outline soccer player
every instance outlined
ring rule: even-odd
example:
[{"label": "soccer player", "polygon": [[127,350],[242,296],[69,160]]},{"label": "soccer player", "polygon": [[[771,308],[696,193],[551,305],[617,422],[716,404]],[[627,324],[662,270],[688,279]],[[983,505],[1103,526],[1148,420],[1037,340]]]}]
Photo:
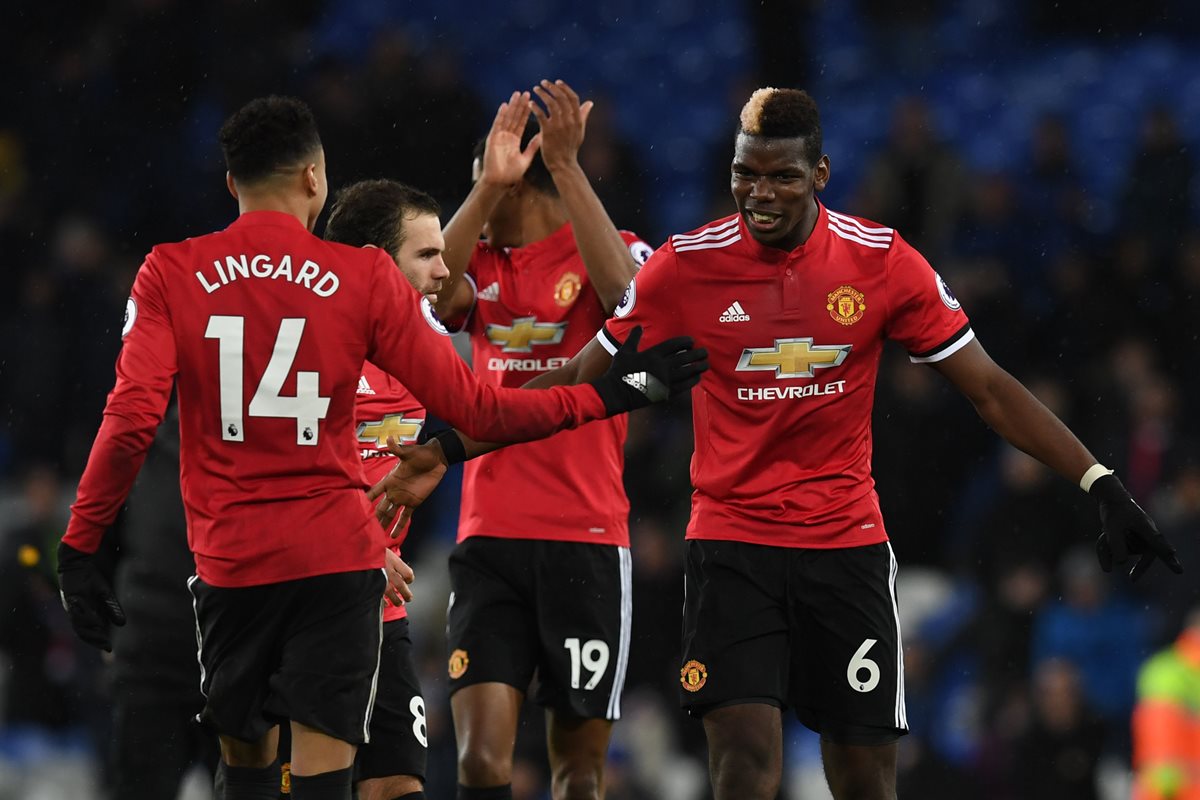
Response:
[{"label": "soccer player", "polygon": [[[818,107],[805,91],[768,88],[756,91],[742,109],[733,155],[731,186],[738,213],[672,238],[643,266],[603,331],[555,377],[576,382],[600,371],[620,343],[641,330],[650,342],[687,328],[707,350],[712,364],[693,397],[695,448],[691,471],[694,489],[685,568],[685,622],[680,680],[682,704],[704,723],[709,746],[710,775],[717,800],[775,798],[782,778],[782,710],[793,707],[802,722],[820,733],[827,780],[835,798],[894,799],[897,739],[907,731],[895,586],[896,566],[870,476],[872,394],[884,339],[901,342],[915,363],[932,365],[965,395],[991,429],[1096,497],[1103,529],[1096,547],[1104,569],[1140,554],[1130,573],[1136,579],[1159,557],[1176,573],[1183,570],[1174,550],[1121,484],[1054,415],[986,354],[947,284],[895,230],[825,208],[815,197],[829,182],[830,161],[822,152]],[[438,447],[408,452],[396,471],[396,488],[444,457]],[[464,440],[464,456],[493,448]],[[421,486],[406,499],[419,502]]]},{"label": "soccer player", "polygon": [[[618,418],[484,457],[466,464],[457,546],[450,559],[452,599],[448,622],[449,673],[452,710],[458,743],[459,800],[511,797],[511,769],[520,708],[535,671],[540,679],[536,702],[545,707],[553,798],[600,798],[603,794],[603,769],[613,720],[617,719],[630,639],[631,599],[628,506],[622,480],[626,419]],[[492,128],[476,154],[474,187],[445,229],[447,277],[437,305],[440,317],[470,333],[475,374],[488,385],[517,387],[567,363],[599,330],[651,248],[634,234],[616,230],[576,159],[591,108],[564,82],[543,81],[533,89],[545,107],[519,92],[500,106]]]},{"label": "soccer player", "polygon": [[292,736],[292,793],[298,798],[349,798],[354,746],[366,740],[380,652],[384,557],[365,492],[354,436],[353,399],[366,358],[401,380],[430,411],[478,435],[512,441],[533,438],[629,410],[692,385],[703,357],[683,340],[642,351],[627,346],[616,368],[588,386],[517,392],[481,385],[458,359],[428,303],[403,278],[385,251],[324,242],[310,233],[327,196],[324,153],[310,109],[292,98],[271,97],[254,100],[230,117],[220,129],[230,192],[238,201],[240,217],[224,231],[153,248],[137,274],[127,310],[116,376],[58,555],[63,605],[78,636],[98,647],[110,649],[110,625],[124,623],[123,611],[92,556],[130,489],[175,383],[178,387],[181,434],[181,487],[197,574],[191,579],[205,706],[201,718],[219,733],[228,800],[270,796],[279,789],[275,759],[278,722],[289,719]]},{"label": "soccer player", "polygon": [[[383,611],[383,646],[375,704],[370,724],[371,740],[358,749],[355,759],[355,779],[359,800],[416,800],[423,797],[427,750],[425,706],[414,661],[405,604],[391,603]],[[324,232],[326,240],[354,246],[374,245],[389,254],[410,284],[430,302],[434,302],[448,271],[442,258],[444,243],[439,217],[440,207],[432,197],[416,189],[390,180],[368,180],[349,185],[338,192]],[[368,361],[363,366],[355,401],[356,432],[367,482],[373,485],[384,478],[395,462],[386,445],[390,437],[401,446],[416,442],[425,425],[425,409],[399,381]],[[407,520],[395,520],[383,530],[383,543],[398,556],[407,531]]]}]

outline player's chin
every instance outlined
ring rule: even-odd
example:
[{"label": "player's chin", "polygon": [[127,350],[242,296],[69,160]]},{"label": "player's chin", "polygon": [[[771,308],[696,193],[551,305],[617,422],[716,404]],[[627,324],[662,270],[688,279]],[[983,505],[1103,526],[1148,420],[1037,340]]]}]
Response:
[{"label": "player's chin", "polygon": [[436,305],[438,300],[438,294],[435,292],[429,292],[424,294],[425,299],[432,305]]}]

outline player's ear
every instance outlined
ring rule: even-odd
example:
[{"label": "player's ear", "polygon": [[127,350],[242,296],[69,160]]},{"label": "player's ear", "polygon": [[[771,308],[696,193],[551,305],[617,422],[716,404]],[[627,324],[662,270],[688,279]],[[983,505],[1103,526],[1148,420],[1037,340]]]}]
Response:
[{"label": "player's ear", "polygon": [[317,171],[317,163],[309,163],[304,170],[304,179],[305,187],[310,197],[315,196],[320,193],[320,180]]},{"label": "player's ear", "polygon": [[239,197],[236,184],[230,172],[227,171],[226,176],[226,182],[227,188],[231,195],[236,199]]},{"label": "player's ear", "polygon": [[814,187],[817,192],[824,190],[830,178],[830,161],[828,155],[822,155],[816,165],[814,172]]}]

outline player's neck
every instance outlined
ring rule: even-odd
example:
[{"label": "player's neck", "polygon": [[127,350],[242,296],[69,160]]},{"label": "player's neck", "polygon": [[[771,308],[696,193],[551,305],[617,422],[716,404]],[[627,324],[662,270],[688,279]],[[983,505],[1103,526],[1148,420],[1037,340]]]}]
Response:
[{"label": "player's neck", "polygon": [[311,229],[309,222],[310,200],[306,197],[294,196],[290,193],[270,192],[247,192],[243,191],[238,194],[239,215],[256,211],[273,211],[283,213],[294,217],[307,229]]},{"label": "player's neck", "polygon": [[561,202],[539,202],[526,209],[522,224],[522,233],[523,245],[528,245],[546,238],[553,234],[569,221]]}]

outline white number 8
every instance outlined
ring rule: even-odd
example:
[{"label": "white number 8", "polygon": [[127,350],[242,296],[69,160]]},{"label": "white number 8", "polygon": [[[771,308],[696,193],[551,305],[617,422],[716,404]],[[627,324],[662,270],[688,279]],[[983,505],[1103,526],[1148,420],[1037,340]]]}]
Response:
[{"label": "white number 8", "polygon": [[[875,689],[880,681],[881,673],[878,664],[873,660],[866,658],[866,654],[877,641],[876,639],[865,639],[851,659],[847,667],[846,676],[851,688],[860,693],[866,693]],[[868,674],[866,682],[860,680],[859,674],[864,669]]]},{"label": "white number 8", "polygon": [[571,688],[576,689],[580,688],[581,666],[593,674],[584,686],[584,690],[593,690],[599,682],[607,668],[609,661],[609,648],[606,642],[594,639],[584,642],[581,648],[579,637],[572,637],[564,640],[564,648],[569,651],[571,659]]},{"label": "white number 8", "polygon": [[422,696],[415,696],[411,698],[409,708],[414,717],[412,728],[414,735],[423,747],[428,747],[427,740],[425,710]]}]

